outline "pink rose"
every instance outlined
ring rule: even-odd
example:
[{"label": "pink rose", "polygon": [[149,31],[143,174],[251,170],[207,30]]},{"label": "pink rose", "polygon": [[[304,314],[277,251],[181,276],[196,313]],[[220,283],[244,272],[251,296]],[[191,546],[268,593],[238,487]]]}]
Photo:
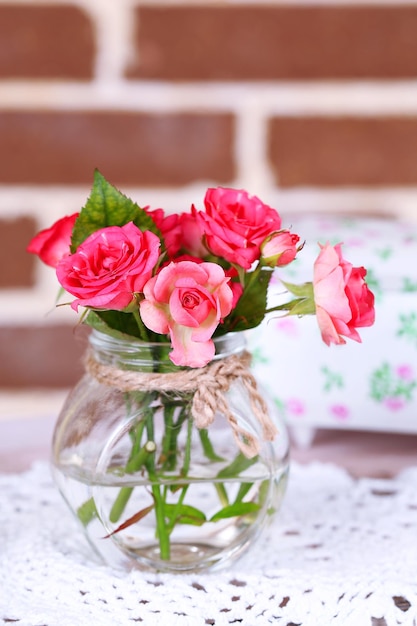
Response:
[{"label": "pink rose", "polygon": [[168,256],[170,259],[177,255],[181,248],[182,241],[181,236],[182,233],[180,223],[180,216],[177,214],[171,214],[166,216],[164,210],[162,209],[149,210],[145,208],[146,212],[151,216],[155,224],[160,231],[164,240]]},{"label": "pink rose", "polygon": [[63,217],[57,221],[50,227],[39,232],[30,242],[27,248],[27,251],[34,254],[37,254],[42,261],[49,266],[56,267],[63,256],[70,253],[71,236],[74,225],[79,213],[75,213],[70,216]]},{"label": "pink rose", "polygon": [[211,338],[221,320],[231,312],[233,295],[223,269],[215,263],[197,263],[190,261],[182,261],[177,263],[172,262],[146,283],[143,290],[145,299],[140,302],[140,311],[143,322],[152,331],[162,334],[169,334],[173,349],[169,356],[174,364],[180,366],[201,367],[207,364],[214,356],[215,348]]},{"label": "pink rose", "polygon": [[186,254],[197,258],[201,258],[207,255],[207,251],[202,242],[203,234],[201,226],[196,216],[194,206],[193,208],[194,214],[189,213],[173,214],[165,215],[164,209],[158,209],[150,211],[146,209],[161,232],[165,242],[168,258],[173,261],[178,255],[183,256]]},{"label": "pink rose", "polygon": [[261,246],[262,259],[265,264],[271,267],[277,267],[286,265],[293,261],[297,253],[302,247],[297,245],[300,239],[298,235],[286,230],[280,230],[267,237]]},{"label": "pink rose", "polygon": [[[233,295],[232,306],[232,310],[235,308],[239,300],[243,293],[243,287],[241,283],[237,281],[230,280],[229,285],[232,291]],[[238,274],[237,270],[233,267],[225,270],[225,275],[231,279],[238,278]]]},{"label": "pink rose", "polygon": [[123,310],[132,302],[135,293],[141,292],[145,283],[150,277],[158,259],[160,242],[158,237],[150,231],[142,232],[134,223],[130,222],[122,227],[114,226],[100,229],[89,236],[78,248],[74,254],[63,257],[56,269],[58,280],[65,290],[78,298],[70,305],[77,311],[79,306],[101,309]]},{"label": "pink rose", "polygon": [[265,204],[255,196],[250,196],[246,191],[222,188],[207,189],[205,201],[206,212],[199,212],[198,214],[205,236],[206,245],[212,253],[224,258],[231,263],[238,265],[245,269],[249,269],[254,261],[260,258],[260,246],[267,236],[281,228],[281,219],[277,211]]},{"label": "pink rose", "polygon": [[181,246],[184,251],[193,256],[199,258],[204,258],[209,253],[203,243],[203,238],[204,232],[195,207],[193,205],[192,209],[192,213],[184,213],[180,214],[179,219],[181,230]]},{"label": "pink rose", "polygon": [[364,327],[371,326],[375,321],[374,296],[365,283],[366,270],[362,267],[355,268],[343,258],[340,243],[333,247],[328,243],[322,247],[314,266],[313,283],[317,319],[323,340],[328,345],[346,343],[342,335],[361,343],[361,339],[355,327]]}]

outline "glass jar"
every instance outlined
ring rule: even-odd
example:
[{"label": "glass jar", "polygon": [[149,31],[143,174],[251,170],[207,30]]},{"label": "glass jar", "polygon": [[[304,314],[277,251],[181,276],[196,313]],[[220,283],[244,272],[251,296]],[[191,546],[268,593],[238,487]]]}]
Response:
[{"label": "glass jar", "polygon": [[[286,485],[289,443],[285,425],[280,422],[272,404],[267,402],[267,411],[278,430],[274,441],[264,441],[262,426],[253,407],[252,391],[245,382],[248,370],[244,368],[245,376],[239,374],[240,360],[245,354],[245,338],[243,333],[230,333],[215,340],[216,352],[213,362],[207,367],[228,365],[235,374],[221,392],[221,402],[213,407],[213,398],[206,380],[207,368],[196,370],[175,367],[168,358],[170,344],[121,340],[93,330],[89,336],[90,364],[84,376],[68,396],[55,427],[52,459],[53,475],[65,500],[83,527],[90,543],[103,560],[114,567],[183,573],[221,567],[240,555],[251,545],[280,506]],[[197,391],[200,399],[210,398],[200,413],[212,412],[213,422],[202,427],[194,405]],[[198,382],[193,390],[176,389],[178,375],[191,372]],[[168,389],[158,384],[166,374],[174,381]],[[248,443],[257,445],[257,450],[247,453]],[[216,373],[213,379],[218,382],[222,374]]]}]

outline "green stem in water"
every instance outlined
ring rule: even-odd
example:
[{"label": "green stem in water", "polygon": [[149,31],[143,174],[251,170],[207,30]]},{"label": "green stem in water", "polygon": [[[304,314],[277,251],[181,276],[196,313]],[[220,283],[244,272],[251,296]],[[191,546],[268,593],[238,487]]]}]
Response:
[{"label": "green stem in water", "polygon": [[177,503],[170,523],[168,527],[168,532],[170,535],[175,525],[177,516],[179,512],[181,509],[184,499],[188,489],[189,485],[185,485],[181,490],[180,496]]},{"label": "green stem in water", "polygon": [[[160,558],[163,560],[170,560],[170,544],[169,533],[166,525],[165,514],[165,503],[164,498],[161,494],[161,487],[157,484],[158,481],[155,464],[155,454],[148,456],[145,462],[149,477],[152,483],[153,483],[151,489],[155,505],[156,532],[159,543],[160,553]],[[146,425],[148,437],[150,440],[154,440],[154,434],[153,415],[151,411],[148,416]]]},{"label": "green stem in water", "polygon": [[[148,441],[139,451],[137,454],[130,459],[126,467],[126,473],[130,474],[141,468],[145,463],[149,455],[154,453],[156,449],[156,444],[152,441]],[[110,512],[109,518],[112,523],[116,523],[120,518],[128,502],[133,491],[134,487],[122,487],[114,503]]]},{"label": "green stem in water", "polygon": [[237,496],[236,496],[234,504],[236,504],[242,502],[244,498],[253,486],[253,483],[241,483]]},{"label": "green stem in water", "polygon": [[184,458],[183,465],[181,469],[181,476],[185,477],[188,475],[191,459],[191,445],[192,439],[193,421],[190,416],[187,423],[187,435],[185,448],[184,453]]},{"label": "green stem in water", "polygon": [[[189,470],[191,459],[191,446],[192,442],[193,420],[189,417],[187,425],[187,434],[185,447],[184,454],[184,460],[183,465],[180,472],[183,477],[187,476]],[[172,516],[171,521],[168,527],[169,534],[171,533],[174,527],[176,522],[177,516],[183,504],[184,499],[188,489],[189,485],[187,484],[182,487],[181,492]]]},{"label": "green stem in water", "polygon": [[221,505],[224,507],[229,505],[229,500],[228,496],[227,491],[223,483],[221,483],[215,482],[214,485],[218,495]]},{"label": "green stem in water", "polygon": [[154,484],[152,487],[152,492],[155,504],[155,511],[157,530],[157,534],[160,550],[160,558],[163,560],[170,560],[170,546],[169,531],[166,525],[165,515],[164,511],[165,505],[164,499],[161,494],[159,485]]},{"label": "green stem in water", "polygon": [[175,404],[164,404],[164,434],[162,442],[162,448],[161,459],[163,463],[163,470],[172,470],[175,466],[175,456],[172,455],[172,440],[174,428],[173,418],[175,409]]},{"label": "green stem in water", "polygon": [[165,417],[165,435],[164,439],[165,443],[164,452],[164,459],[163,470],[174,470],[177,464],[178,438],[182,426],[188,415],[187,407],[183,406],[175,423],[171,418],[174,416]]},{"label": "green stem in water", "polygon": [[209,437],[208,429],[200,429],[198,431],[204,454],[208,459],[215,462],[219,462],[225,460],[215,453],[213,446]]}]

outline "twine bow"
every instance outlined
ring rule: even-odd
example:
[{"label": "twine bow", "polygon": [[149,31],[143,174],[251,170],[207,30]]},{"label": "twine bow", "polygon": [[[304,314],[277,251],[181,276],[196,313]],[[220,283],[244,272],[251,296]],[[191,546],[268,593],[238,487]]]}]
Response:
[{"label": "twine bow", "polygon": [[252,410],[262,428],[263,440],[272,441],[277,433],[277,429],[270,419],[266,403],[258,390],[256,381],[249,369],[251,357],[247,351],[239,355],[233,355],[213,362],[202,368],[182,370],[170,373],[140,372],[120,369],[113,366],[100,363],[88,352],[85,362],[86,371],[101,383],[125,392],[132,391],[153,391],[168,392],[175,391],[180,393],[193,392],[191,414],[197,427],[201,429],[208,428],[213,422],[217,411],[223,413],[232,428],[233,434],[239,448],[246,457],[251,458],[259,453],[260,445],[258,437],[241,427],[230,409],[225,395],[234,380],[240,379],[248,394]]}]

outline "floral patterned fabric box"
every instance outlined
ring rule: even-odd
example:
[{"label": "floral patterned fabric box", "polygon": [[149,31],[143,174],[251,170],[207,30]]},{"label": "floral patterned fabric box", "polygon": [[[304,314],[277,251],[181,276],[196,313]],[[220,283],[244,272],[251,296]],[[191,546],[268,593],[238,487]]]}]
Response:
[{"label": "floral patterned fabric box", "polygon": [[291,230],[307,241],[297,260],[285,268],[278,268],[270,287],[270,306],[276,305],[284,295],[284,288],[279,279],[296,283],[312,280],[312,267],[319,250],[317,242],[335,244],[342,241],[343,256],[355,266],[365,266],[368,270],[367,281],[375,296],[376,320],[374,327],[358,329],[362,339],[362,344],[348,340],[344,346],[326,346],[322,341],[315,316],[307,316],[300,319],[273,314],[249,334],[249,346],[254,356],[254,371],[269,391],[300,443],[308,444],[315,428],[344,428],[417,433],[417,224],[374,218],[347,218],[324,215],[317,217],[298,217],[291,223]]}]

